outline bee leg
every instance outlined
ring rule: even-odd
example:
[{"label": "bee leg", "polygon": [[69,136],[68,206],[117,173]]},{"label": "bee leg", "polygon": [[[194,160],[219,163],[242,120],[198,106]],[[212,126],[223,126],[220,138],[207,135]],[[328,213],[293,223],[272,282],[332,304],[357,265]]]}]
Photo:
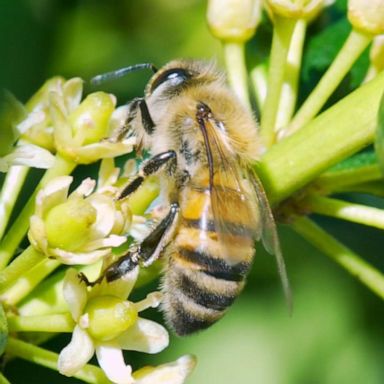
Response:
[{"label": "bee leg", "polygon": [[153,133],[154,131],[155,125],[149,112],[149,110],[146,102],[144,98],[139,99],[139,108],[140,108],[142,124],[145,130],[149,135]]},{"label": "bee leg", "polygon": [[137,177],[123,189],[118,199],[123,199],[138,189],[144,181],[146,177],[155,174],[164,168],[167,164],[175,168],[177,160],[176,151],[170,150],[156,155],[144,163]]},{"label": "bee leg", "polygon": [[155,125],[149,112],[147,104],[144,98],[134,98],[128,105],[128,113],[127,118],[123,126],[115,130],[108,139],[109,141],[114,142],[119,142],[123,140],[128,134],[131,128],[131,122],[136,118],[138,109],[140,109],[141,114],[141,118],[142,124],[146,132],[149,134],[153,133]]},{"label": "bee leg", "polygon": [[159,256],[164,247],[166,246],[173,234],[177,221],[179,209],[178,203],[172,203],[169,211],[166,216],[158,225],[143,241],[135,250],[128,253],[120,258],[106,269],[103,274],[96,282],[100,282],[105,277],[108,282],[116,280],[127,274],[139,265],[148,266],[154,262]]}]

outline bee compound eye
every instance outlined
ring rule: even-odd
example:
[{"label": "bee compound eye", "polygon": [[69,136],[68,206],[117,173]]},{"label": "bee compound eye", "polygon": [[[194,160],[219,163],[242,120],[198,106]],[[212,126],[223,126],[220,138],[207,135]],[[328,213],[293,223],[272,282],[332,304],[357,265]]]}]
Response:
[{"label": "bee compound eye", "polygon": [[183,83],[190,78],[191,78],[191,73],[186,70],[182,68],[172,68],[165,71],[158,76],[154,81],[151,87],[151,93],[155,90],[162,84],[166,82],[170,84],[168,85],[172,87],[177,86]]}]

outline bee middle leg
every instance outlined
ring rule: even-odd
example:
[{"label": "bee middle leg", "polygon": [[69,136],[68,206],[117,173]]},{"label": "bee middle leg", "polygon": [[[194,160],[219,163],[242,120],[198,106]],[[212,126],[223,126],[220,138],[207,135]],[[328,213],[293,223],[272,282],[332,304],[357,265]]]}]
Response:
[{"label": "bee middle leg", "polygon": [[161,171],[165,166],[176,167],[177,159],[176,152],[172,150],[169,150],[156,155],[145,162],[139,172],[138,176],[129,183],[122,191],[118,199],[122,199],[126,197],[137,190],[141,186],[144,181],[146,177],[157,173]]}]

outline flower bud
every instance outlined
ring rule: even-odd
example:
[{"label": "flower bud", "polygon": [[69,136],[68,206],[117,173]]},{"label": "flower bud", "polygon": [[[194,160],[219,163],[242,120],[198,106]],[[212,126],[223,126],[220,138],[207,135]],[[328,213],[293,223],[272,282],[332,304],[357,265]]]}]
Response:
[{"label": "flower bud", "polygon": [[82,246],[89,241],[91,225],[96,222],[96,209],[88,202],[80,198],[74,198],[67,201],[52,208],[47,214],[45,221],[46,234],[49,244],[54,248],[61,248],[70,251],[74,251]]},{"label": "flower bud", "polygon": [[384,33],[384,0],[372,0],[368,1],[364,0],[348,0],[348,19],[355,29],[364,33],[375,35]]},{"label": "flower bud", "polygon": [[126,301],[124,301],[114,296],[96,296],[88,301],[85,311],[88,315],[88,325],[87,332],[95,339],[102,341],[106,341],[111,340],[118,336],[129,328],[134,325],[138,318],[138,314],[133,303]]},{"label": "flower bud", "polygon": [[69,116],[69,121],[72,127],[74,139],[82,145],[85,145],[97,142],[104,138],[108,135],[109,120],[114,110],[116,100],[112,95],[102,92],[97,92],[89,95]]},{"label": "flower bud", "polygon": [[209,28],[214,36],[221,40],[228,41],[234,41],[243,42],[249,40],[253,35],[260,20],[261,12],[261,0],[209,0],[208,5],[207,16]]},{"label": "flower bud", "polygon": [[266,0],[265,4],[269,12],[276,14],[283,17],[295,19],[304,19],[308,20],[312,19],[326,6],[331,2],[328,0]]}]

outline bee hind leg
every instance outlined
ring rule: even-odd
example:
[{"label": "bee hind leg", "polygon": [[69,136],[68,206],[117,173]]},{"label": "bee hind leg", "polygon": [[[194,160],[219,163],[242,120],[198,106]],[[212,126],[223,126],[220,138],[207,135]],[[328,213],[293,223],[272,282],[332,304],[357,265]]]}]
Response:
[{"label": "bee hind leg", "polygon": [[105,278],[109,282],[116,280],[122,277],[133,270],[139,265],[148,266],[152,264],[159,256],[164,247],[167,245],[172,236],[178,219],[179,207],[178,203],[172,203],[168,213],[149,235],[144,239],[142,243],[136,246],[134,250],[132,250],[125,255],[121,257],[104,270],[103,274],[94,282],[89,282],[85,276],[79,276],[89,287],[101,282]]}]

